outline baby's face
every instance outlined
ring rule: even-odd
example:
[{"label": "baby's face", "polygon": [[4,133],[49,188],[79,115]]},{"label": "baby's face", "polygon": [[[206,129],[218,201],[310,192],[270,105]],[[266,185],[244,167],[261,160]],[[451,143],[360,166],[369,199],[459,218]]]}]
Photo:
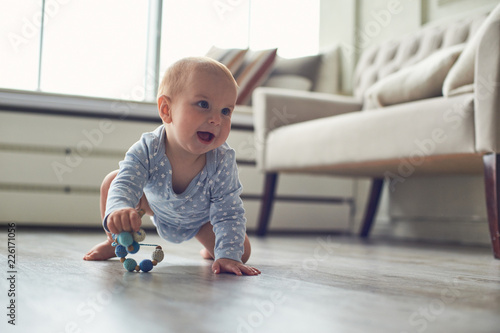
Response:
[{"label": "baby's face", "polygon": [[237,89],[234,83],[221,73],[197,72],[192,72],[187,79],[178,95],[173,98],[171,107],[172,117],[171,123],[167,124],[168,146],[179,148],[190,154],[201,155],[222,145],[227,139],[230,132],[232,114],[237,96]]}]

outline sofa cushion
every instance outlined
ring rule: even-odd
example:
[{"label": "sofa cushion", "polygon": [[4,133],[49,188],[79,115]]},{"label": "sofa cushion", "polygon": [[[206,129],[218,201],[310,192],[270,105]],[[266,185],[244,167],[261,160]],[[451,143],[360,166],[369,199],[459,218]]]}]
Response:
[{"label": "sofa cushion", "polygon": [[466,15],[460,15],[460,20],[456,17],[428,23],[420,29],[408,35],[402,36],[395,40],[378,43],[373,43],[373,45],[363,50],[357,63],[353,78],[353,93],[357,98],[362,99],[367,89],[378,81],[391,74],[403,68],[413,65],[426,58],[438,50],[454,45],[463,43],[471,39],[480,23],[484,21],[493,6],[489,5],[474,10],[468,11]]},{"label": "sofa cushion", "polygon": [[318,69],[321,58],[321,55],[315,55],[313,56],[309,56],[293,58],[288,58],[276,57],[274,67],[266,81],[261,85],[264,87],[283,88],[288,89],[308,91],[311,90],[317,78]]},{"label": "sofa cushion", "polygon": [[431,55],[435,52],[441,47],[443,40],[443,28],[430,26],[425,28],[418,32],[418,43],[419,45],[415,53],[408,58],[401,67],[407,67],[415,64],[425,59]]},{"label": "sofa cushion", "polygon": [[364,51],[359,61],[354,74],[354,96],[360,100],[363,98],[365,91],[379,79],[379,70],[382,68],[394,58],[399,44],[392,41],[382,42],[380,45],[375,45]]},{"label": "sofa cushion", "polygon": [[494,21],[500,20],[500,5],[498,5],[489,15],[479,28],[472,38],[470,39],[462,53],[454,65],[449,72],[443,84],[443,95],[448,96],[473,90],[475,57],[479,42],[487,29]]},{"label": "sofa cushion", "polygon": [[364,109],[369,109],[419,100],[427,98],[436,97],[441,95],[443,82],[448,72],[464,48],[464,44],[459,44],[438,51],[421,61],[411,66],[407,67],[380,80],[368,89],[365,94],[365,104]]},{"label": "sofa cushion", "polygon": [[[287,58],[277,57],[274,68],[270,74],[268,80],[261,85],[264,87],[268,87],[285,88],[290,87],[297,90],[310,90],[334,94],[340,92],[340,54],[338,44],[326,49],[317,55],[315,55],[293,58]],[[286,82],[290,80],[293,82]]]},{"label": "sofa cushion", "polygon": [[432,156],[442,156],[475,153],[474,141],[473,94],[465,94],[449,98],[441,97],[387,107],[377,112],[354,112],[281,127],[268,133],[264,169],[277,171],[296,170],[318,170],[331,168],[332,166],[353,163],[368,163],[376,161],[407,159],[414,162],[415,169],[422,163]]},{"label": "sofa cushion", "polygon": [[378,71],[378,75],[379,79],[387,76],[393,73],[398,71],[405,63],[415,55],[420,45],[420,40],[413,36],[409,36],[403,40],[398,48],[396,53],[394,57],[394,61],[390,62],[382,67]]},{"label": "sofa cushion", "polygon": [[[308,56],[293,58],[285,58],[277,56],[275,62],[273,69],[269,76],[269,80],[275,77],[288,76],[298,76],[303,77],[309,80],[311,84],[315,82],[317,77],[318,70],[321,59],[321,55],[311,55],[313,56]],[[266,81],[262,86],[268,86]]]}]

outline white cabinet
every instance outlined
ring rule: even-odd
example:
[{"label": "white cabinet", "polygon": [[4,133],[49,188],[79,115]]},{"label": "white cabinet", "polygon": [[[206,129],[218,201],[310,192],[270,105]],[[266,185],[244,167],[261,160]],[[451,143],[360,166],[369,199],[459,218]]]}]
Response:
[{"label": "white cabinet", "polygon": [[118,163],[123,157],[129,146],[139,139],[142,132],[151,130],[160,124],[71,116],[0,111],[0,223],[13,221],[30,225],[54,225],[99,226],[100,222],[99,203],[99,191],[101,182],[105,175],[118,167]]},{"label": "white cabinet", "polygon": [[[129,147],[138,140],[143,132],[154,130],[161,123],[153,121],[124,120],[66,114],[53,114],[0,110],[0,223],[4,224],[13,221],[21,225],[80,226],[100,226],[99,201],[99,190],[101,182],[106,174],[115,169]],[[279,180],[276,203],[269,230],[296,231],[347,231],[350,227],[354,213],[354,184],[352,180],[339,178],[296,175],[282,175]],[[244,188],[243,197],[250,232],[256,228],[262,193],[264,176],[255,167],[255,150],[252,131],[244,126],[232,130],[228,142],[236,151],[239,164],[240,178]],[[290,200],[291,197],[313,198],[332,197],[344,197],[346,202],[338,204],[323,203],[312,200]]]}]

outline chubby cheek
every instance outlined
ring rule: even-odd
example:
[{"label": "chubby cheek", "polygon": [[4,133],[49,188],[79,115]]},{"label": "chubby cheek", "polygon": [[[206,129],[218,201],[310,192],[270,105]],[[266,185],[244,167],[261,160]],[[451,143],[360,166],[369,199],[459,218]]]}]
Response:
[{"label": "chubby cheek", "polygon": [[220,138],[223,143],[224,142],[226,141],[230,133],[231,126],[230,122],[228,125],[224,125],[222,129],[221,127]]}]

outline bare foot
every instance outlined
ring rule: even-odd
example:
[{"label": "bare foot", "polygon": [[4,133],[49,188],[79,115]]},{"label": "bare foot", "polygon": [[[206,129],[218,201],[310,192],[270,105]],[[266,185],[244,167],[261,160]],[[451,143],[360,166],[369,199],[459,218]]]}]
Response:
[{"label": "bare foot", "polygon": [[116,256],[115,252],[115,248],[112,246],[110,241],[108,240],[105,241],[94,246],[83,258],[85,260],[93,261],[94,260],[106,260],[108,259]]},{"label": "bare foot", "polygon": [[210,253],[206,248],[202,248],[204,249],[200,250],[200,255],[204,258],[202,259],[206,259],[213,260],[214,259],[212,255]]}]

